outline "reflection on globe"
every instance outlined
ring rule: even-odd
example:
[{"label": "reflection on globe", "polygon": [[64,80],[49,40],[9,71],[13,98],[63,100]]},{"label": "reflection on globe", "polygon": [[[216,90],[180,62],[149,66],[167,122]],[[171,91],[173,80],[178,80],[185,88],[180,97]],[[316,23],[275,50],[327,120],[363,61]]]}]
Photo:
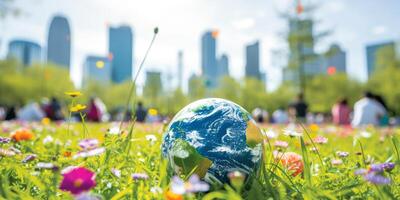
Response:
[{"label": "reflection on globe", "polygon": [[177,174],[186,176],[192,173],[196,173],[206,181],[210,183],[228,183],[228,173],[235,170],[240,171],[250,177],[256,176],[262,163],[262,133],[248,112],[238,105],[230,101],[216,98],[209,98],[196,101],[183,108],[171,121],[165,134],[164,135],[162,147],[163,155],[168,160],[170,169]]}]

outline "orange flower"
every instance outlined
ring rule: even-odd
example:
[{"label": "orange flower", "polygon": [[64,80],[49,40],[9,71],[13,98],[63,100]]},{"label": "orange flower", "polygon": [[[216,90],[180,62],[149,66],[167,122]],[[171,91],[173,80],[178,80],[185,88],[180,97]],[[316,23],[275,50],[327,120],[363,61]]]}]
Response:
[{"label": "orange flower", "polygon": [[282,155],[283,154],[279,154],[275,157],[278,159],[280,159],[281,164],[290,172],[293,173],[290,175],[294,176],[298,176],[297,175],[303,172],[303,164],[302,157],[299,155],[293,152],[287,152]]},{"label": "orange flower", "polygon": [[165,194],[166,199],[169,200],[183,200],[183,196],[179,194],[176,194],[169,190],[169,192],[168,190]]},{"label": "orange flower", "polygon": [[30,140],[32,139],[34,135],[30,130],[26,129],[19,129],[15,131],[10,134],[10,137],[17,142],[25,140]]},{"label": "orange flower", "polygon": [[72,153],[69,151],[67,151],[63,153],[63,156],[66,157],[71,157]]}]

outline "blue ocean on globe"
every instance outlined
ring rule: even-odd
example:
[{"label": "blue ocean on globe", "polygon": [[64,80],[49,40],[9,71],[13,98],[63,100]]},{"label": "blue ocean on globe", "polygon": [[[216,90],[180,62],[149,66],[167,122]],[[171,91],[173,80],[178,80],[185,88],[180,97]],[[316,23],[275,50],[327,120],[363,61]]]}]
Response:
[{"label": "blue ocean on globe", "polygon": [[244,109],[238,105],[230,101],[216,98],[209,98],[196,101],[183,108],[171,121],[164,135],[162,146],[163,156],[168,159],[169,166],[175,174],[184,175],[195,173],[210,183],[225,183],[229,182],[228,173],[234,171],[240,171],[248,177],[252,177],[257,176],[262,162],[263,149],[262,148],[262,133],[249,113]]}]

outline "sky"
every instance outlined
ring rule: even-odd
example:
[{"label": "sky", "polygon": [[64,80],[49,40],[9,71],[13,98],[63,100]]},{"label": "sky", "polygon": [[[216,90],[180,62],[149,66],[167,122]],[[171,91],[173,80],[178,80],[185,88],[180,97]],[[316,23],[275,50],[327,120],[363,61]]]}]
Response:
[{"label": "sky", "polygon": [[[52,17],[59,14],[67,17],[71,27],[72,35],[71,76],[75,84],[80,85],[83,61],[87,55],[108,55],[108,26],[130,25],[134,32],[134,70],[135,72],[152,37],[153,28],[157,26],[160,30],[158,37],[139,77],[139,85],[143,84],[145,71],[150,70],[156,70],[172,77],[173,81],[166,81],[165,87],[176,87],[177,54],[180,49],[184,54],[184,83],[193,73],[200,74],[200,37],[207,30],[219,30],[217,49],[218,56],[225,53],[229,56],[230,72],[232,76],[239,79],[244,76],[245,56],[245,46],[257,40],[261,43],[260,55],[261,63],[261,71],[267,72],[267,85],[269,89],[274,89],[281,81],[281,61],[284,56],[286,45],[283,34],[288,30],[287,23],[279,14],[288,13],[295,0],[14,0],[14,6],[20,9],[22,14],[18,16],[9,16],[0,22],[0,57],[4,57],[7,53],[7,44],[12,39],[25,39],[38,42],[45,48],[48,29]],[[400,41],[400,28],[399,24],[400,10],[400,0],[302,0],[303,4],[315,4],[319,7],[313,15],[317,21],[315,25],[315,31],[333,31],[330,35],[321,39],[316,46],[317,52],[323,52],[333,43],[339,44],[347,53],[347,72],[356,79],[366,81],[366,68],[365,45],[392,40]]]}]

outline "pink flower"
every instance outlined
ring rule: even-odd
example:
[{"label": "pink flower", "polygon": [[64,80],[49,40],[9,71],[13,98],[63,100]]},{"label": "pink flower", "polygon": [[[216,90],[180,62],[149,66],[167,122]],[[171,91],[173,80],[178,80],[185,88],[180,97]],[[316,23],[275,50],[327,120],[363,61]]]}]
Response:
[{"label": "pink flower", "polygon": [[79,146],[85,151],[97,148],[99,144],[99,141],[96,139],[84,139],[79,142]]},{"label": "pink flower", "polygon": [[331,162],[332,165],[339,165],[343,164],[343,161],[340,159],[333,159]]},{"label": "pink flower", "polygon": [[72,168],[68,171],[62,174],[63,175],[63,179],[60,185],[60,189],[64,191],[68,191],[75,195],[76,195],[89,190],[96,186],[95,178],[95,174],[91,171],[85,168],[81,167],[75,167],[77,168]]},{"label": "pink flower", "polygon": [[326,137],[320,136],[318,136],[314,138],[313,141],[315,143],[320,144],[324,144],[328,142],[328,139]]},{"label": "pink flower", "polygon": [[275,140],[274,146],[276,147],[283,148],[287,148],[288,147],[288,143],[284,141],[281,141],[277,140],[276,142]]}]

